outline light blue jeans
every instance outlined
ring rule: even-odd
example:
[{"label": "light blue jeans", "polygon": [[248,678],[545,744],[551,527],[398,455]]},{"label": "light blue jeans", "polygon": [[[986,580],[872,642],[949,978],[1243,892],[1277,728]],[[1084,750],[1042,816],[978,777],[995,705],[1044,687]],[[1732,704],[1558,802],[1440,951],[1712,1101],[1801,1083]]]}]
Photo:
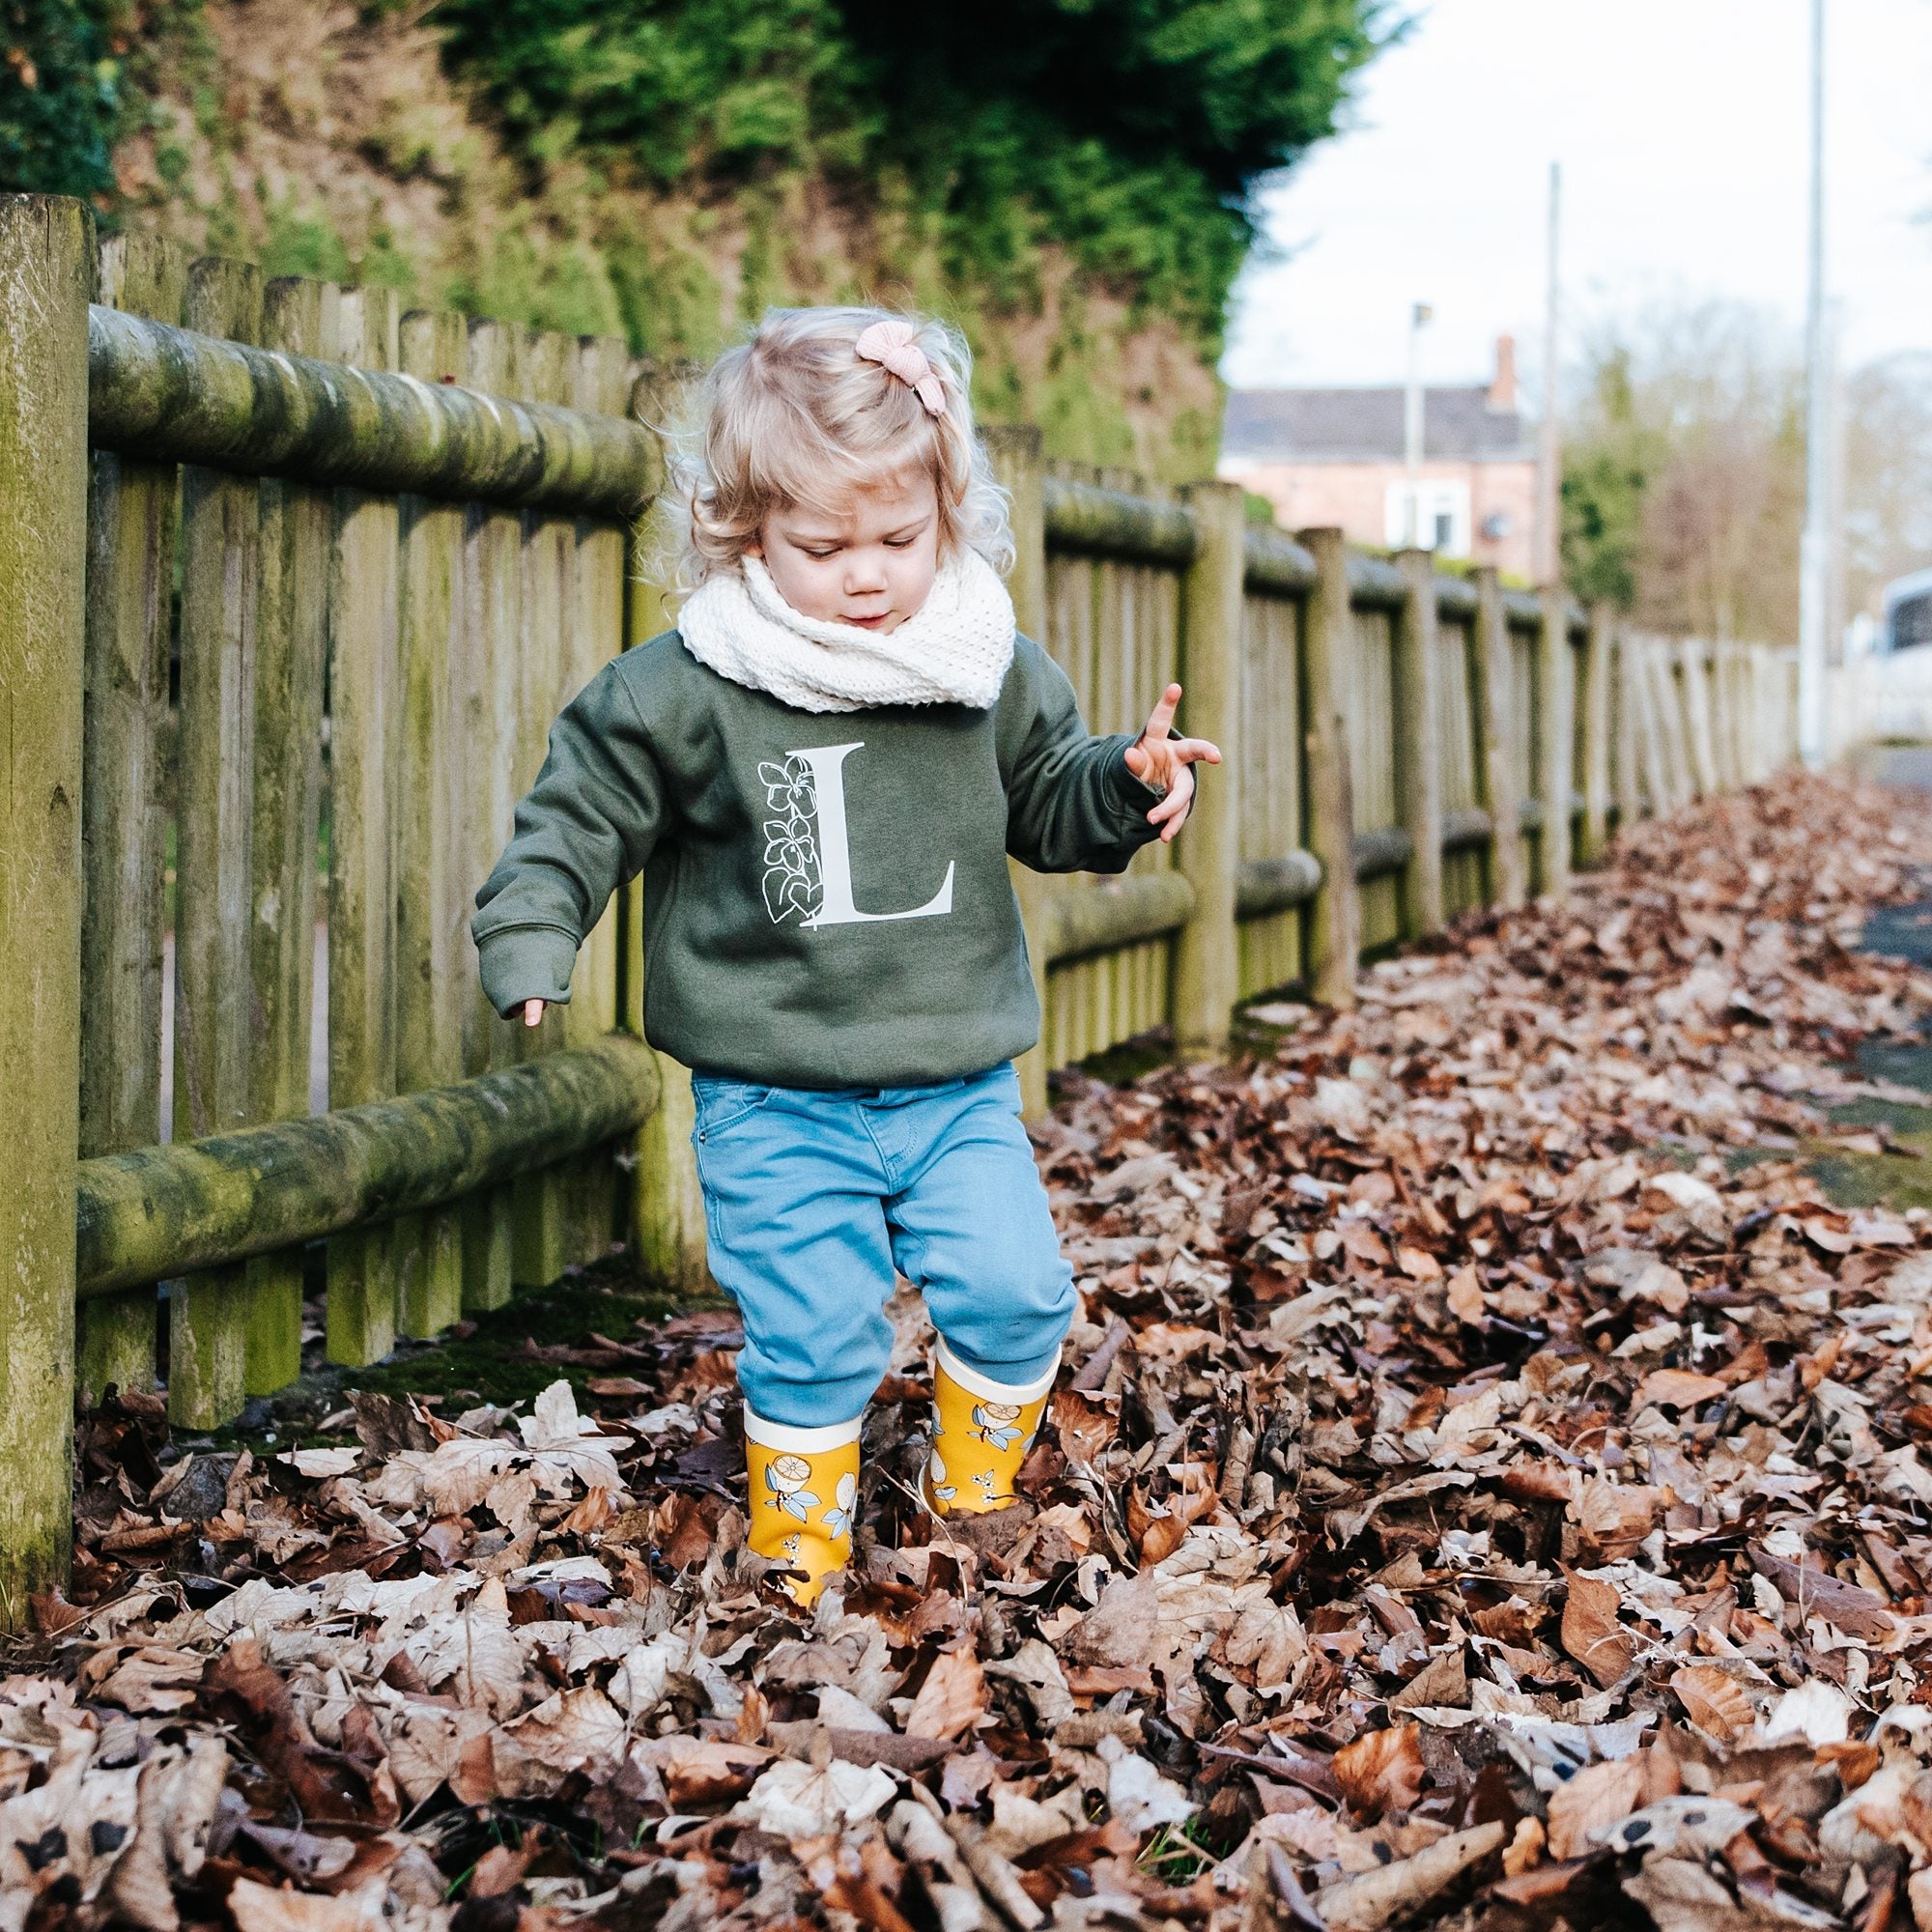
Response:
[{"label": "light blue jeans", "polygon": [[694,1073],[696,1123],[693,1138],[704,1198],[711,1273],[741,1309],[746,1336],[738,1376],[751,1409],[768,1421],[804,1429],[847,1421],[861,1414],[887,1369],[894,1332],[883,1311],[897,1271],[923,1291],[935,1326],[963,1364],[1003,1384],[1023,1384],[1048,1369],[1069,1326],[1074,1301],[1071,1268],[1060,1253],[1045,1195],[1019,1115],[1019,1083],[1011,1065],[921,1087],[822,1091],[773,1087]]}]

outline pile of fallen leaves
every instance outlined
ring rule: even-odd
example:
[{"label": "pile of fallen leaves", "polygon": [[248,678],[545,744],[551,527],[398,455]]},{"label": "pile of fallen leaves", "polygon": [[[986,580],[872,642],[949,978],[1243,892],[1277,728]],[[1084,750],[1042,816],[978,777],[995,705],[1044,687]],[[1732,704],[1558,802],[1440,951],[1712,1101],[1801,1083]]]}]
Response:
[{"label": "pile of fallen leaves", "polygon": [[585,1332],[586,1408],[561,1381],[525,1412],[360,1397],[324,1443],[257,1458],[181,1453],[151,1402],[118,1401],[83,1422],[74,1588],[39,1607],[45,1635],[0,1689],[0,1928],[200,1923],[276,1929],[819,1926],[895,1932],[1066,1925],[1361,1928],[1409,1920],[1492,1927],[1932,1925],[1932,1218],[1833,1208],[1799,1164],[1839,1102],[1924,1101],[1858,1073],[1860,1042],[1919,1027],[1932,983],[1852,948],[1868,908],[1912,897],[1932,831],[1898,796],[1791,779],[1636,831],[1563,908],[1536,907],[1369,972],[1356,1012],[1265,1011],[1285,1032],[1266,1058],[1162,1071],[1126,1092],[1081,1085],[1038,1134],[1041,1163],[1083,1295],[1064,1375],[1010,1513],[935,1525],[915,1503],[926,1402],[918,1304],[904,1297],[895,1365],[869,1414],[856,1568],[808,1617],[790,1610],[746,1548],[730,1315],[699,1311],[623,1339]]}]

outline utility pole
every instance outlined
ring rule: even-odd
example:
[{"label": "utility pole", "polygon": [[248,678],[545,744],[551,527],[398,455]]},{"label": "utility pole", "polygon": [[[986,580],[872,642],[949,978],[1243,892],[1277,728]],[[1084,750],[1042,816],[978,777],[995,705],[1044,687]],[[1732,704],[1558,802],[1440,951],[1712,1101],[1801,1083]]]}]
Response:
[{"label": "utility pole", "polygon": [[1418,301],[1412,305],[1405,399],[1406,510],[1404,520],[1404,548],[1415,548],[1420,542],[1419,494],[1420,472],[1424,450],[1424,393],[1421,378],[1421,331],[1433,319],[1432,305]]},{"label": "utility pole", "polygon": [[1533,551],[1533,574],[1538,584],[1553,584],[1560,578],[1560,440],[1558,417],[1560,162],[1552,161],[1549,169],[1548,213],[1547,277],[1542,406],[1538,439],[1536,513]]},{"label": "utility pole", "polygon": [[1810,769],[1821,768],[1826,756],[1825,668],[1829,561],[1830,411],[1825,287],[1824,122],[1825,0],[1811,0],[1811,97],[1808,277],[1806,345],[1806,505],[1801,551],[1798,723],[1799,754]]}]

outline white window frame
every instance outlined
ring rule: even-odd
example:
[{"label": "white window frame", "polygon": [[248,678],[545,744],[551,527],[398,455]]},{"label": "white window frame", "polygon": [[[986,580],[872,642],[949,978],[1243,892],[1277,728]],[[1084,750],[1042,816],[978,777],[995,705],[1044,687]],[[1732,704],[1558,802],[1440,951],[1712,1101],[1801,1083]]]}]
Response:
[{"label": "white window frame", "polygon": [[[1418,545],[1447,557],[1465,558],[1471,554],[1471,507],[1469,484],[1461,479],[1422,478],[1416,486],[1417,511],[1416,526]],[[1409,485],[1405,477],[1387,484],[1385,498],[1385,543],[1398,549],[1407,542]],[[1445,540],[1436,542],[1438,519],[1447,519]]]}]

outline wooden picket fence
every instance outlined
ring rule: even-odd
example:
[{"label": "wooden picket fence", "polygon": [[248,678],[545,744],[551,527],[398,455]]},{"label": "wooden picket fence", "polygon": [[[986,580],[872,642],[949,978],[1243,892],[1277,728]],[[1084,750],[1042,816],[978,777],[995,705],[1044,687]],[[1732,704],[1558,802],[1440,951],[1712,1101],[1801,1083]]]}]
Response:
[{"label": "wooden picket fence", "polygon": [[[398,308],[386,292],[280,279],[132,233],[96,245],[85,208],[61,198],[0,198],[0,971],[14,1002],[0,1128],[8,1198],[0,1212],[0,1623],[67,1568],[74,1395],[165,1383],[178,1424],[216,1427],[300,1373],[302,1299],[321,1292],[329,1359],[356,1367],[628,1240],[658,1277],[689,1286],[704,1279],[687,1072],[642,1043],[640,895],[625,890],[581,953],[572,1001],[532,1033],[496,1018],[477,988],[466,918],[561,704],[609,657],[665,628],[668,596],[646,574],[663,419],[680,379],[633,361],[623,345]],[[1049,471],[1033,430],[990,436],[1014,505],[1019,619],[1067,668],[1094,729],[1137,728],[1165,679],[1183,678],[1186,727],[1226,747],[1184,837],[1106,882],[1016,877],[1048,1026],[1024,1070],[1030,1104],[1044,1104],[1045,1070],[1167,1024],[1190,1047],[1221,1044],[1239,1000],[1289,984],[1346,1001],[1361,951],[1429,934],[1460,909],[1560,889],[1615,821],[1763,774],[1791,755],[1789,664],[1777,654],[1621,638],[1559,601],[1439,574],[1421,552],[1388,561],[1246,525],[1238,490],[1207,482],[1169,501],[1125,478]]]}]

